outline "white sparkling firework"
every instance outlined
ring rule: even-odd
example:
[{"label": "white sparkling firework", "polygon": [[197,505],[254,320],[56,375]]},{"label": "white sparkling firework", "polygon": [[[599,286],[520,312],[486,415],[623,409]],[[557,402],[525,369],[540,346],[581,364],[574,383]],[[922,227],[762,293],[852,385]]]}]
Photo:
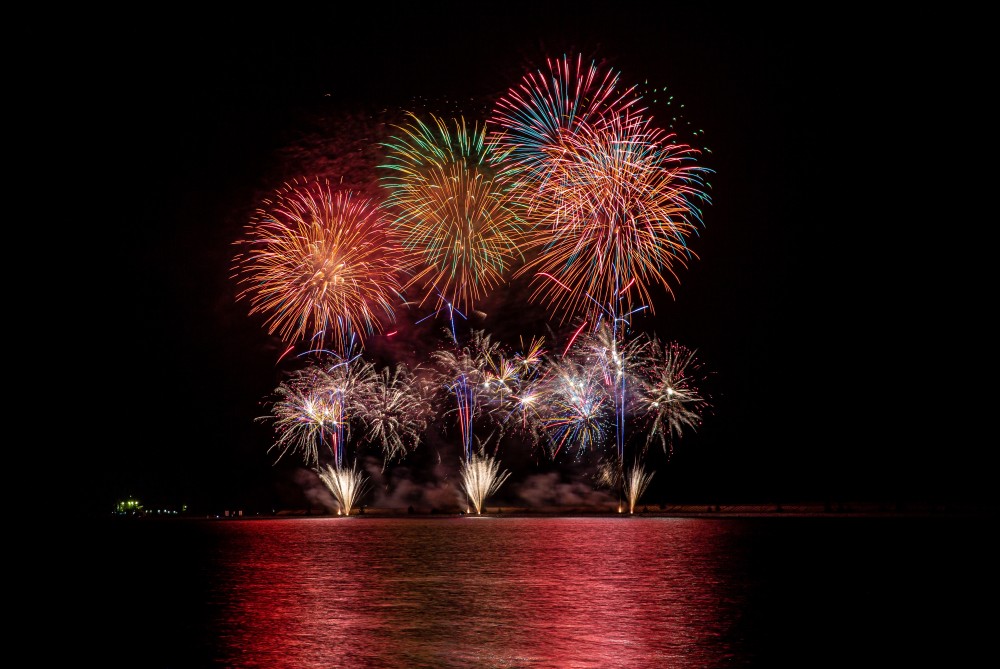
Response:
[{"label": "white sparkling firework", "polygon": [[626,472],[624,479],[624,492],[628,505],[629,513],[632,514],[639,499],[645,491],[652,479],[655,472],[646,472],[640,463],[637,460],[630,471]]},{"label": "white sparkling firework", "polygon": [[696,351],[675,342],[663,343],[653,337],[646,348],[645,361],[638,386],[639,404],[647,426],[647,446],[655,439],[659,440],[666,454],[672,455],[674,442],[681,437],[686,430],[695,430],[701,425],[703,413],[710,404],[698,388],[705,379],[701,366],[695,355]]},{"label": "white sparkling firework", "polygon": [[463,488],[476,514],[480,514],[486,499],[496,493],[509,476],[510,472],[500,470],[499,460],[487,455],[475,452],[470,458],[462,462],[461,473]]},{"label": "white sparkling firework", "polygon": [[318,475],[335,497],[340,505],[342,514],[348,516],[362,496],[367,492],[368,480],[364,473],[359,470],[353,464],[350,468],[336,467],[327,465],[319,470]]}]

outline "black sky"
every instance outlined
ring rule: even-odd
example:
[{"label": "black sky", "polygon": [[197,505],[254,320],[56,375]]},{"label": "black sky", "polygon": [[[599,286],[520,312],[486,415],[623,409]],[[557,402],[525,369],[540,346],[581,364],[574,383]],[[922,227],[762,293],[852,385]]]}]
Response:
[{"label": "black sky", "polygon": [[101,510],[128,493],[156,502],[205,508],[265,508],[294,497],[291,474],[272,465],[268,427],[252,421],[276,381],[275,343],[233,298],[232,247],[262,193],[295,176],[283,150],[344,109],[404,108],[419,97],[429,102],[491,98],[550,57],[580,53],[613,66],[627,82],[667,85],[687,120],[704,130],[713,203],[704,209],[705,227],[691,245],[698,254],[648,328],[690,346],[713,372],[714,407],[699,432],[685,438],[673,460],[660,466],[650,500],[683,502],[878,501],[976,501],[987,495],[986,457],[964,414],[972,403],[945,392],[956,353],[975,367],[975,350],[955,350],[952,326],[962,309],[950,293],[942,215],[950,208],[941,194],[948,151],[939,146],[959,134],[953,119],[963,103],[924,18],[821,13],[807,18],[753,6],[735,10],[674,3],[576,3],[510,3],[479,10],[459,4],[314,10],[294,17],[276,13],[208,23],[196,16],[172,17],[99,36],[87,51],[85,110],[88,148],[106,176],[84,210],[94,231],[85,322],[87,429],[98,435],[86,459],[84,502]]}]

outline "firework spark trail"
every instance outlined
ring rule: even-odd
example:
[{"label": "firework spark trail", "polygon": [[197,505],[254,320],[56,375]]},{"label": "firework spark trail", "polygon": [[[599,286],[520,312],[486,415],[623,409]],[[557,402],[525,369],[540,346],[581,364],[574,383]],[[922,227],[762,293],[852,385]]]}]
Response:
[{"label": "firework spark trail", "polygon": [[476,514],[481,514],[486,499],[496,493],[509,476],[510,472],[500,470],[498,460],[490,456],[479,453],[474,453],[461,463],[461,477],[463,484],[463,489],[474,508]]},{"label": "firework spark trail", "polygon": [[578,343],[575,355],[599,371],[599,377],[606,392],[613,402],[615,420],[616,449],[620,460],[624,456],[625,427],[627,386],[632,359],[631,352],[621,344],[616,322],[602,321]]},{"label": "firework spark trail", "polygon": [[401,278],[410,268],[398,236],[374,201],[346,191],[334,191],[327,182],[296,180],[276,192],[274,200],[266,200],[246,229],[244,237],[236,242],[245,249],[234,257],[233,267],[240,290],[236,299],[249,301],[251,314],[263,314],[268,334],[276,334],[288,345],[320,336],[319,348],[351,339],[351,334],[363,335],[382,332],[382,320],[393,320],[395,306],[400,300]]},{"label": "firework spark trail", "polygon": [[318,471],[319,477],[335,497],[340,505],[342,514],[348,517],[355,505],[368,490],[368,479],[363,472],[358,470],[354,464],[349,468],[336,467],[327,465]]},{"label": "firework spark trail", "polygon": [[479,396],[488,383],[490,362],[499,354],[501,346],[482,330],[471,330],[469,341],[466,345],[440,349],[433,351],[431,356],[436,366],[436,373],[440,383],[455,399],[455,408],[466,461],[473,455],[473,424],[483,411],[484,407]]},{"label": "firework spark trail", "polygon": [[472,380],[465,374],[461,374],[453,380],[451,387],[456,401],[456,411],[458,418],[464,453],[469,457],[472,451],[473,421],[478,409],[475,393],[476,382]]},{"label": "firework spark trail", "polygon": [[386,203],[395,216],[392,224],[402,235],[411,263],[419,266],[404,287],[422,290],[420,305],[433,301],[437,310],[446,304],[466,312],[499,284],[507,271],[522,258],[519,251],[523,225],[517,188],[519,182],[516,169],[504,163],[485,142],[485,127],[468,127],[464,119],[454,119],[454,133],[444,119],[431,115],[431,125],[410,113],[410,123],[395,128],[400,132],[385,143],[387,162],[381,167],[388,171],[380,181],[388,193]]},{"label": "firework spark trail", "polygon": [[[417,320],[414,324],[419,324],[429,319],[439,316],[443,311],[447,311],[447,318],[453,343],[458,345],[458,337],[455,325],[455,317],[456,313],[462,320],[467,320],[467,316],[461,311],[454,307],[451,303],[446,301],[443,296],[438,293],[440,299],[438,307],[433,311],[427,315]],[[410,307],[413,303],[407,303]]]},{"label": "firework spark trail", "polygon": [[543,363],[545,355],[544,346],[545,342],[544,338],[536,337],[529,342],[528,346],[523,347],[523,352],[519,351],[516,356],[519,365],[523,371],[532,372],[536,369]]}]

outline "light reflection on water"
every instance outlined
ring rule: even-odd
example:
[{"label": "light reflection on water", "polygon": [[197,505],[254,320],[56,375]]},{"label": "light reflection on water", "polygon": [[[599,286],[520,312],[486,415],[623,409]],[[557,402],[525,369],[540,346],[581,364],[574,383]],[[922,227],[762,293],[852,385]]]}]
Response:
[{"label": "light reflection on water", "polygon": [[225,524],[227,548],[219,557],[218,576],[212,584],[223,654],[233,666],[310,667],[351,666],[416,667],[612,667],[709,665],[742,649],[733,631],[745,603],[744,589],[725,568],[739,529],[686,519],[590,519],[457,518],[451,519],[300,519],[262,524],[254,520]]},{"label": "light reflection on water", "polygon": [[899,666],[935,660],[943,666],[964,666],[983,651],[993,627],[971,602],[996,603],[996,549],[981,519],[915,518],[811,518],[523,517],[323,518],[111,522],[92,529],[94,563],[84,577],[79,601],[113,614],[108,625],[84,615],[80,622],[91,645],[79,653],[103,667],[197,668],[206,667],[301,669],[340,667],[405,668],[499,667],[570,668]]}]

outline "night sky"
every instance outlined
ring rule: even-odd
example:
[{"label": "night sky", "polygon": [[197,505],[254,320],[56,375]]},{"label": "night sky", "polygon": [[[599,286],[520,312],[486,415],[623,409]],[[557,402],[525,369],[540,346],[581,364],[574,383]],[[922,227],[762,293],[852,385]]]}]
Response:
[{"label": "night sky", "polygon": [[[136,495],[148,505],[264,510],[299,503],[303,478],[294,466],[274,466],[271,427],[253,420],[278,380],[280,346],[236,299],[230,269],[236,241],[261,198],[288,179],[343,169],[346,182],[356,178],[354,156],[367,147],[365,122],[386,110],[463,111],[469,119],[548,58],[581,53],[620,72],[622,83],[666,87],[674,102],[649,105],[658,126],[679,115],[678,132],[701,129],[712,202],[703,209],[704,227],[690,245],[698,255],[639,328],[688,345],[711,372],[712,407],[699,430],[684,437],[670,462],[654,458],[649,503],[980,501],[990,476],[982,440],[972,436],[969,391],[951,370],[976,366],[978,333],[954,337],[963,309],[953,291],[952,231],[962,224],[944,222],[956,193],[947,143],[960,141],[952,72],[928,45],[928,31],[894,17],[831,15],[808,20],[753,6],[733,11],[665,3],[651,14],[645,3],[509,3],[475,11],[471,5],[439,3],[432,9],[314,10],[300,17],[271,13],[224,22],[182,17],[95,37],[89,48],[81,110],[89,152],[104,176],[82,211],[90,228],[84,326],[84,419],[75,432],[90,434],[72,457],[83,468],[81,502],[102,511],[124,495]],[[538,311],[512,294],[499,297],[484,326],[503,336],[545,334]],[[509,493],[533,475],[556,470],[511,452]],[[434,455],[426,452],[411,462],[413,477]]]}]

